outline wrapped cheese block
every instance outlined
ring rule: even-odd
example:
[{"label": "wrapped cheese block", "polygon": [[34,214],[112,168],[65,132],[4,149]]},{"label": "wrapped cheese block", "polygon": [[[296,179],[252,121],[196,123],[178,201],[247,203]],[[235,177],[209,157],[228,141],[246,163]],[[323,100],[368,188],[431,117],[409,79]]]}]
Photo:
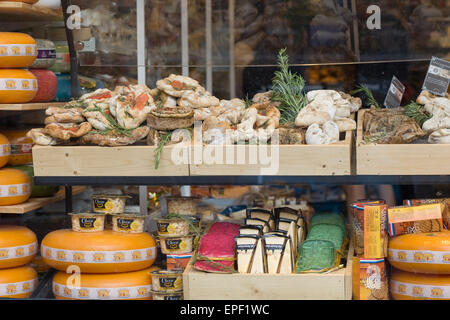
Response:
[{"label": "wrapped cheese block", "polygon": [[56,97],[57,93],[58,85],[58,81],[56,75],[51,71],[43,69],[33,69],[29,71],[36,77],[38,85],[38,89],[36,95],[31,102],[47,102],[52,101]]},{"label": "wrapped cheese block", "polygon": [[234,237],[239,234],[239,225],[225,222],[219,222],[212,225],[209,231],[201,238],[197,258],[197,260],[194,265],[195,269],[203,271],[222,273],[230,273],[231,270],[234,270],[235,260],[235,242]]},{"label": "wrapped cheese block", "polygon": [[38,88],[37,80],[35,76],[30,72],[26,70],[12,69],[0,69],[0,104],[13,103],[26,103],[31,101],[35,96],[37,92]]},{"label": "wrapped cheese block", "polygon": [[27,68],[35,61],[37,53],[36,44],[35,40],[30,36],[24,33],[8,32],[0,32],[0,68]]},{"label": "wrapped cheese block", "polygon": [[44,39],[36,39],[37,55],[36,59],[30,67],[30,68],[45,69],[52,67],[56,60],[56,50],[55,45],[52,41]]}]

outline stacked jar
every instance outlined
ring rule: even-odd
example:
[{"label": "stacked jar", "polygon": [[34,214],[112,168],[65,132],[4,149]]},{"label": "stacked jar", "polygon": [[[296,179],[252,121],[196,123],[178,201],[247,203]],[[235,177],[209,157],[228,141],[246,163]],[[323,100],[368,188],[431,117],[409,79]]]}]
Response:
[{"label": "stacked jar", "polygon": [[[72,222],[72,230],[57,230],[46,235],[42,242],[41,249],[41,254],[47,264],[60,271],[55,276],[53,280],[53,293],[57,299],[94,299],[107,300],[116,299],[151,300],[152,281],[149,273],[158,269],[151,267],[156,258],[156,244],[152,236],[143,230],[145,216],[141,216],[124,213],[125,203],[128,196],[104,195],[94,195],[93,200],[94,213],[85,213],[71,214]],[[106,223],[108,216],[112,216],[112,226]],[[104,204],[99,208],[99,203]]]},{"label": "stacked jar", "polygon": [[166,255],[167,269],[185,269],[192,256],[195,247],[198,241],[200,230],[200,220],[197,216],[197,208],[199,200],[192,197],[167,197],[167,216],[156,220],[159,241],[162,253]]},{"label": "stacked jar", "polygon": [[37,286],[38,282],[38,275],[36,271],[28,265],[36,255],[38,245],[36,236],[32,231],[25,227],[19,226],[12,226],[2,225],[0,228],[0,298],[17,298],[21,299],[30,297]]}]

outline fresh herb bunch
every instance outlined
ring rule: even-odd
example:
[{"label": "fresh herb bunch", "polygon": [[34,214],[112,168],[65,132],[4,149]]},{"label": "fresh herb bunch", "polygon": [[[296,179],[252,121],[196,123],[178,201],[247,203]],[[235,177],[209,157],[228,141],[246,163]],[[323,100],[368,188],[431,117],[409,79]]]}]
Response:
[{"label": "fresh herb bunch", "polygon": [[280,103],[279,109],[281,114],[280,122],[283,124],[291,122],[295,122],[295,119],[302,108],[306,106],[308,102],[306,97],[303,93],[305,82],[301,75],[289,72],[289,58],[286,52],[286,48],[280,50],[278,57],[278,65],[280,70],[275,72],[275,75],[272,81],[273,88],[272,89],[273,93],[272,100]]},{"label": "fresh herb bunch", "polygon": [[424,106],[417,103],[413,101],[412,100],[409,104],[404,107],[405,111],[404,110],[405,115],[406,115],[416,121],[419,126],[422,127],[424,122],[432,118],[432,115],[425,111]]},{"label": "fresh herb bunch", "polygon": [[249,108],[253,103],[250,99],[248,95],[248,92],[244,100],[245,104],[245,108]]},{"label": "fresh herb bunch", "polygon": [[352,95],[359,93],[363,93],[366,96],[369,108],[372,104],[373,105],[377,108],[381,108],[381,106],[375,98],[372,92],[366,85],[361,85],[361,84],[357,86],[357,89],[352,92]]},{"label": "fresh herb bunch", "polygon": [[164,147],[170,140],[171,138],[172,132],[168,132],[162,137],[155,151],[155,169],[158,169],[160,161],[161,154]]}]

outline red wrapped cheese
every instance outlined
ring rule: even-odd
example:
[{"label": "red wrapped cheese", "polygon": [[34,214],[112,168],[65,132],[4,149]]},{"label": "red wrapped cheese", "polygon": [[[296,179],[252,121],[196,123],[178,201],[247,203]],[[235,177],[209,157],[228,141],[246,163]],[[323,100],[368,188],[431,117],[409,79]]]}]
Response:
[{"label": "red wrapped cheese", "polygon": [[44,69],[30,69],[29,71],[37,78],[38,86],[38,90],[36,95],[31,102],[47,102],[51,101],[55,98],[57,93],[58,83],[56,75],[52,71]]},{"label": "red wrapped cheese", "polygon": [[234,270],[235,258],[235,244],[234,237],[239,235],[239,226],[240,225],[226,222],[219,222],[212,225],[209,231],[201,238],[198,252],[197,259],[194,265],[195,269],[203,271],[221,273],[229,273]]}]

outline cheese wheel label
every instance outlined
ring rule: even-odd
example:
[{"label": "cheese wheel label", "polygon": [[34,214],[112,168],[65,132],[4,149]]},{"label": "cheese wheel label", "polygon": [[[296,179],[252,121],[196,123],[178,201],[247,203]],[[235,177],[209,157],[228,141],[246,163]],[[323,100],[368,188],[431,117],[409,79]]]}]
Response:
[{"label": "cheese wheel label", "polygon": [[168,229],[168,225],[169,227],[170,223],[164,223],[158,222],[157,225],[158,232],[161,234],[167,234],[169,233]]},{"label": "cheese wheel label", "polygon": [[97,221],[97,218],[93,217],[94,218],[80,218],[79,221],[80,227],[83,229],[90,229],[95,228],[98,224],[96,226],[95,222]]},{"label": "cheese wheel label", "polygon": [[143,261],[152,260],[156,258],[156,248],[152,247],[148,248],[131,250],[113,251],[96,251],[66,250],[49,247],[42,245],[41,248],[42,255],[46,258],[61,261],[71,262],[88,263],[121,263]]},{"label": "cheese wheel label", "polygon": [[15,295],[23,294],[33,292],[35,288],[36,288],[38,283],[38,278],[33,279],[21,282],[10,283],[0,284],[0,297],[4,296]]},{"label": "cheese wheel label", "polygon": [[37,80],[35,79],[23,79],[13,78],[15,79],[0,78],[0,90],[10,90],[31,91],[37,91],[38,87]]},{"label": "cheese wheel label", "polygon": [[56,50],[54,49],[44,49],[38,48],[37,55],[37,59],[55,59],[56,57]]},{"label": "cheese wheel label", "polygon": [[186,246],[183,240],[179,239],[166,239],[165,242],[167,250],[177,250],[184,249]]},{"label": "cheese wheel label", "polygon": [[431,285],[415,284],[391,280],[391,292],[396,294],[403,295],[421,298],[435,298],[450,299],[450,286],[436,285]]},{"label": "cheese wheel label", "polygon": [[11,154],[11,148],[10,144],[0,144],[0,156],[7,156]]},{"label": "cheese wheel label", "polygon": [[0,45],[0,57],[3,56],[36,56],[37,54],[37,49],[35,44],[2,44],[4,45]]},{"label": "cheese wheel label", "polygon": [[0,197],[24,196],[30,194],[31,190],[31,185],[30,183],[26,183],[24,184],[4,185],[0,185]]},{"label": "cheese wheel label", "polygon": [[0,247],[0,260],[13,259],[18,258],[22,258],[36,254],[38,245],[37,242],[34,242],[29,244],[20,246],[8,247]]},{"label": "cheese wheel label", "polygon": [[16,155],[31,154],[32,152],[32,148],[33,144],[31,143],[28,143],[24,144],[11,144],[11,153],[12,155]]},{"label": "cheese wheel label", "polygon": [[410,250],[388,249],[388,256],[390,261],[402,262],[409,263],[436,264],[450,264],[450,251],[434,251],[414,250]]},{"label": "cheese wheel label", "polygon": [[119,299],[131,299],[151,297],[151,293],[152,285],[146,285],[130,287],[106,288],[75,287],[71,286],[63,285],[53,282],[52,290],[55,295],[63,296],[68,298],[81,299],[99,299],[103,300],[112,299],[116,300]]}]

